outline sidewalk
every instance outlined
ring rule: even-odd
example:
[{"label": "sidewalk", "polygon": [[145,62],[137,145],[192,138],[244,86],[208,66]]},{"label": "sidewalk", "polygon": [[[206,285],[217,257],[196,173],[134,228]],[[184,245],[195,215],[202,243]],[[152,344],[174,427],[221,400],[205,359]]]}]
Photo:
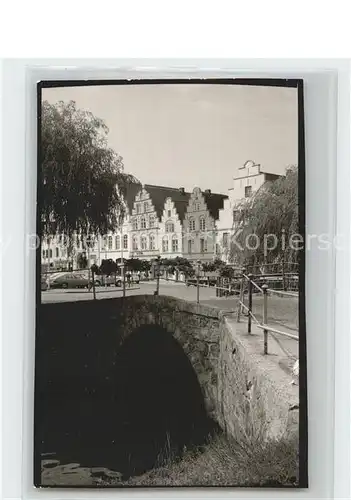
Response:
[{"label": "sidewalk", "polygon": [[[296,340],[288,338],[278,334],[268,333],[268,354],[264,356],[264,332],[253,323],[252,322],[251,334],[248,334],[247,329],[247,317],[241,317],[241,320],[238,324],[235,316],[227,316],[226,320],[231,324],[240,338],[244,339],[246,344],[249,344],[253,352],[269,359],[282,369],[286,374],[291,375],[293,366],[299,354],[299,342]],[[280,326],[280,330],[285,331]],[[292,332],[287,330],[287,334]]]}]

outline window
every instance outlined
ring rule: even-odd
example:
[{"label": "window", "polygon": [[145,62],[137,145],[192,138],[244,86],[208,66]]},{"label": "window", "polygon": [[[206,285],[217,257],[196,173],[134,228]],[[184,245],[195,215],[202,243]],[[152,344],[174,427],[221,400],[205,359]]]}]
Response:
[{"label": "window", "polygon": [[116,250],[120,250],[120,237],[121,236],[117,235],[115,237],[115,246]]},{"label": "window", "polygon": [[141,204],[138,203],[136,206],[137,215],[138,214],[142,213],[141,212]]},{"label": "window", "polygon": [[202,253],[207,252],[207,240],[203,238],[201,238],[200,241],[200,252]]},{"label": "window", "polygon": [[233,221],[236,223],[240,221],[240,215],[241,215],[239,210],[234,210],[233,213]]},{"label": "window", "polygon": [[200,221],[200,230],[203,231],[206,229],[206,223],[204,218],[201,218]]},{"label": "window", "polygon": [[223,233],[223,247],[226,248],[228,247],[228,238],[229,234],[227,233]]},{"label": "window", "polygon": [[42,252],[42,256],[44,259],[46,254],[44,249]]},{"label": "window", "polygon": [[176,235],[175,234],[172,238],[172,252],[178,252],[178,239]]},{"label": "window", "polygon": [[112,236],[108,236],[108,250],[112,250],[113,241]]},{"label": "window", "polygon": [[53,257],[53,253],[51,248],[49,251],[50,257],[51,259]]},{"label": "window", "polygon": [[146,229],[146,219],[143,215],[143,217],[141,217],[141,229]]},{"label": "window", "polygon": [[132,222],[132,224],[133,230],[137,230],[138,228],[138,222],[136,218],[134,218]]},{"label": "window", "polygon": [[189,229],[190,231],[194,231],[195,229],[195,221],[194,219],[190,219],[189,222]]},{"label": "window", "polygon": [[216,243],[216,245],[215,249],[216,255],[219,255],[220,253],[220,247],[218,243]]},{"label": "window", "polygon": [[144,211],[145,213],[148,209],[148,202],[144,202]]},{"label": "window", "polygon": [[188,253],[191,254],[192,252],[193,246],[193,242],[192,240],[188,240]]},{"label": "window", "polygon": [[47,259],[49,255],[48,250],[45,250],[45,256]]},{"label": "window", "polygon": [[252,186],[246,186],[245,189],[245,197],[250,197],[252,194]]},{"label": "window", "polygon": [[107,238],[105,235],[103,238],[103,248],[106,249],[107,247]]},{"label": "window", "polygon": [[166,232],[174,232],[174,223],[172,222],[167,222],[166,225]]},{"label": "window", "polygon": [[152,233],[149,238],[149,242],[150,244],[149,246],[150,250],[155,250],[155,237]]},{"label": "window", "polygon": [[171,217],[171,210],[169,210],[167,211],[168,217]]},{"label": "window", "polygon": [[55,255],[57,259],[59,256],[59,249],[57,246],[55,249]]},{"label": "window", "polygon": [[146,236],[142,236],[141,239],[141,250],[146,250],[147,248],[147,241]]},{"label": "window", "polygon": [[132,249],[134,250],[138,250],[138,245],[137,238],[138,237],[134,236],[132,242]]},{"label": "window", "polygon": [[124,235],[123,238],[123,247],[124,249],[128,249],[128,235]]},{"label": "window", "polygon": [[154,227],[155,223],[155,219],[154,215],[150,215],[149,218],[149,226],[150,228]]},{"label": "window", "polygon": [[200,209],[200,204],[199,203],[195,203],[194,205],[194,209],[195,211],[199,211]]},{"label": "window", "polygon": [[166,237],[164,237],[162,241],[162,248],[163,252],[168,252],[168,238]]}]

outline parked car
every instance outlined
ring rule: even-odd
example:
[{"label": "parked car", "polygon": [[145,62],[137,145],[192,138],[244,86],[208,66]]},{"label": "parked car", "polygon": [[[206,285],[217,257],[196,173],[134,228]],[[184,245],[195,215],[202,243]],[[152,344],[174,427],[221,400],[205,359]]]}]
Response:
[{"label": "parked car", "polygon": [[120,277],[118,276],[112,275],[108,276],[104,275],[96,275],[94,281],[96,286],[109,286],[121,286],[122,282]]},{"label": "parked car", "polygon": [[58,275],[54,277],[50,280],[50,288],[61,288],[65,289],[70,288],[89,288],[89,280],[87,276],[82,273],[76,272],[68,272],[70,273],[65,273]]},{"label": "parked car", "polygon": [[41,291],[46,291],[48,288],[48,283],[46,279],[42,276],[41,279]]}]

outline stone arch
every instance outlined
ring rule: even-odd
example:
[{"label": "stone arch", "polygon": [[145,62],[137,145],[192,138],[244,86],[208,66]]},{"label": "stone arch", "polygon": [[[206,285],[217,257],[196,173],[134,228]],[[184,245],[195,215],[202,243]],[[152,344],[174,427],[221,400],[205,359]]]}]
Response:
[{"label": "stone arch", "polygon": [[115,376],[116,384],[115,396],[118,407],[122,409],[119,419],[121,430],[119,441],[120,450],[128,456],[128,460],[122,461],[126,468],[123,472],[129,475],[139,474],[155,465],[160,450],[169,445],[175,454],[181,454],[184,447],[203,444],[216,426],[208,416],[204,399],[197,375],[188,357],[173,334],[165,328],[155,324],[137,326],[124,341],[117,355]]}]

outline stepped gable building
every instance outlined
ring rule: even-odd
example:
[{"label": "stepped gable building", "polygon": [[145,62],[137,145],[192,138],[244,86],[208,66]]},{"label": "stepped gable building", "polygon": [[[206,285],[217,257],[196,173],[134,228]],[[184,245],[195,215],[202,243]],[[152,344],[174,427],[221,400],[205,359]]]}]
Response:
[{"label": "stepped gable building", "polygon": [[[146,259],[153,259],[162,254],[171,254],[179,255],[181,251],[181,233],[182,235],[181,222],[182,214],[184,214],[189,197],[189,193],[185,193],[186,190],[170,187],[145,184],[140,191],[136,194],[131,214],[129,228],[131,243],[131,256]],[[167,232],[168,245],[166,248],[165,238]]]},{"label": "stepped gable building", "polygon": [[182,187],[177,189],[172,188],[168,188],[166,200],[165,198],[160,224],[160,253],[163,258],[174,258],[183,254],[183,223],[187,209],[188,203],[191,195]]},{"label": "stepped gable building", "polygon": [[222,194],[213,193],[208,189],[202,192],[199,187],[195,187],[190,197],[184,219],[183,228],[183,256],[191,260],[212,261],[215,255],[216,233],[216,223],[218,219],[220,210],[223,209],[224,202],[228,197]]}]

